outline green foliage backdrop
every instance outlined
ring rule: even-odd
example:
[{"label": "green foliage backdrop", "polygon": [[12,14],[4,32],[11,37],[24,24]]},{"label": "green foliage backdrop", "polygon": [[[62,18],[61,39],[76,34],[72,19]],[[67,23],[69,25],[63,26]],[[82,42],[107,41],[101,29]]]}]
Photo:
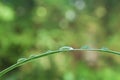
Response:
[{"label": "green foliage backdrop", "polygon": [[[108,48],[119,51],[120,47],[119,40],[120,40],[119,33],[120,35],[119,29],[120,23],[119,25],[120,17],[120,0],[0,0],[0,71],[15,63],[18,58],[22,57],[26,57],[32,54],[38,54],[50,49],[56,49],[62,46],[66,45],[71,46],[75,48],[80,48],[78,47],[86,44],[94,48],[98,48],[102,46],[110,47]],[[119,80],[120,68],[119,70],[120,60],[119,56],[110,54],[109,55],[103,54],[95,54],[98,52],[78,52],[76,51],[69,54],[60,54],[52,55],[48,57],[45,57],[34,62],[35,63],[30,63],[14,70],[6,75],[2,80],[34,80],[35,77],[38,80],[94,80]]]}]

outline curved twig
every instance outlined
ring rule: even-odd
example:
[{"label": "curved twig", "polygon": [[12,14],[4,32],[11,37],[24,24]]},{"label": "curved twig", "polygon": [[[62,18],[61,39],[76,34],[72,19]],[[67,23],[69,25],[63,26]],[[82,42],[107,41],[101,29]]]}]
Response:
[{"label": "curved twig", "polygon": [[105,52],[115,54],[120,55],[120,52],[114,51],[111,50],[107,48],[95,49],[90,48],[87,46],[85,46],[79,49],[74,49],[71,47],[65,46],[58,49],[59,50],[52,51],[48,51],[44,53],[37,55],[31,55],[30,57],[26,58],[22,58],[18,59],[17,63],[16,63],[9,67],[0,72],[0,77],[1,77],[5,74],[14,69],[15,69],[15,68],[27,63],[39,58],[52,54],[58,53],[61,52],[76,51],[94,51]]}]

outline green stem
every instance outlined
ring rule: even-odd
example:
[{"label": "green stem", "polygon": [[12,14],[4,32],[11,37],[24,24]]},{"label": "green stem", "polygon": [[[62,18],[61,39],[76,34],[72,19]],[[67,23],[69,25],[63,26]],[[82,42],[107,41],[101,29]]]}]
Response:
[{"label": "green stem", "polygon": [[100,49],[64,49],[66,50],[62,49],[63,50],[58,49],[60,50],[50,51],[46,52],[42,54],[36,55],[32,57],[27,58],[27,59],[20,62],[18,62],[7,68],[0,72],[0,77],[1,77],[5,74],[14,69],[15,69],[15,68],[27,63],[39,58],[42,57],[56,53],[63,52],[74,51],[78,51],[76,50],[81,51],[97,51],[110,53],[120,55],[120,52],[118,52],[110,50],[106,49],[108,50]]},{"label": "green stem", "polygon": [[19,63],[17,63],[7,68],[0,72],[0,78],[2,76],[8,72],[16,68],[17,67],[18,67],[24,64],[32,61],[38,58],[52,54],[62,52],[58,50],[57,51],[53,51],[44,53],[39,55],[34,56],[36,57],[29,58],[24,61],[22,61]]}]

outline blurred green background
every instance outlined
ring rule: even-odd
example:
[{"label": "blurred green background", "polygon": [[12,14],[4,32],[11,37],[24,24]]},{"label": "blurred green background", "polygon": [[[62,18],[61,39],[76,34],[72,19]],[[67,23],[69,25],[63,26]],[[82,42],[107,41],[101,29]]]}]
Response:
[{"label": "blurred green background", "polygon": [[[94,48],[100,48],[103,46],[110,48],[110,49],[120,51],[120,30],[119,32],[120,26],[120,0],[0,0],[0,70],[4,69],[15,63],[16,63],[17,59],[23,57],[27,57],[32,54],[39,54],[48,50],[54,50],[60,47],[65,46],[70,46],[75,48],[79,48],[84,45],[88,45]],[[74,51],[76,52],[56,54],[41,58],[35,61],[24,65],[10,72],[0,79],[1,80],[120,80],[120,56],[111,54],[92,52]]]}]

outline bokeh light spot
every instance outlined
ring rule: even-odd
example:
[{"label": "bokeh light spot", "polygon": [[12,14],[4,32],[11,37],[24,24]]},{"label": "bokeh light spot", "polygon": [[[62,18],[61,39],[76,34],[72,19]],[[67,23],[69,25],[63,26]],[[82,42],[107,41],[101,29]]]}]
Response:
[{"label": "bokeh light spot", "polygon": [[106,13],[106,9],[104,7],[100,6],[101,7],[96,8],[95,12],[96,16],[100,18],[104,16]]},{"label": "bokeh light spot", "polygon": [[47,14],[47,9],[44,7],[39,7],[36,11],[37,16],[40,17],[45,17]]},{"label": "bokeh light spot", "polygon": [[75,11],[71,10],[67,10],[69,11],[66,11],[65,16],[66,19],[70,21],[73,21],[75,19],[76,15]]},{"label": "bokeh light spot", "polygon": [[0,19],[4,21],[10,21],[14,20],[14,15],[15,17],[14,13],[14,10],[10,7],[4,5],[0,3]]}]

